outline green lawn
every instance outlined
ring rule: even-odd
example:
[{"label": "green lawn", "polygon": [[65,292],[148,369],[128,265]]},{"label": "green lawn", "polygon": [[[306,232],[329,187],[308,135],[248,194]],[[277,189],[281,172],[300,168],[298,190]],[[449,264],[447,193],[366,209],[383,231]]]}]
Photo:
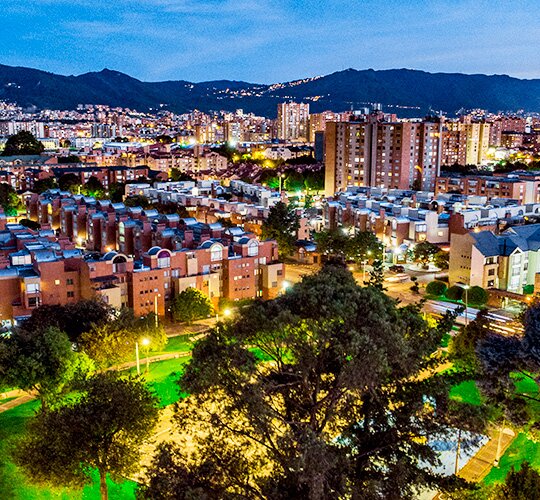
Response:
[{"label": "green lawn", "polygon": [[530,440],[525,433],[520,433],[515,439],[502,457],[497,468],[493,467],[484,480],[485,484],[491,484],[497,482],[503,482],[506,476],[513,466],[518,470],[523,462],[527,461],[538,470],[540,470],[540,443]]},{"label": "green lawn", "polygon": [[[183,369],[184,364],[188,362],[191,357],[185,356],[185,357],[158,362],[150,364],[148,373],[146,373],[146,366],[141,359],[141,373],[145,378],[151,388],[160,398],[160,406],[164,407],[173,403],[179,400],[181,395],[178,389],[177,381]],[[129,373],[136,373],[136,369],[132,368]]]},{"label": "green lawn", "polygon": [[481,396],[479,391],[474,380],[469,380],[461,383],[453,387],[450,392],[450,397],[455,400],[461,402],[467,403],[472,405],[479,406],[482,402]]}]

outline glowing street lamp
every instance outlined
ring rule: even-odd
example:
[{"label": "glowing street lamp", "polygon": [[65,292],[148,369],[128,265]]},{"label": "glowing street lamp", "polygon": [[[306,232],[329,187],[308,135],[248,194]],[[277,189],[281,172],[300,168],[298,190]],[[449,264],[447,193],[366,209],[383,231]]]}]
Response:
[{"label": "glowing street lamp", "polygon": [[[136,362],[137,374],[140,375],[140,368],[139,347],[139,342],[137,341],[135,342],[135,346]],[[140,341],[143,346],[147,346],[150,344],[150,340],[148,338],[144,338]],[[148,356],[147,356],[146,360],[147,370],[148,372],[148,361],[149,363]]]}]

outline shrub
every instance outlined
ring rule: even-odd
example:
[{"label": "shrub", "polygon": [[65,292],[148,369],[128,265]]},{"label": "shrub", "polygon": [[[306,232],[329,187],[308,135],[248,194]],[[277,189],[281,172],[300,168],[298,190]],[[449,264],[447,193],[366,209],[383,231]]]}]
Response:
[{"label": "shrub", "polygon": [[473,286],[468,290],[467,297],[468,303],[470,303],[478,305],[482,305],[486,303],[488,299],[488,294],[486,290],[479,286]]},{"label": "shrub", "polygon": [[451,300],[460,300],[462,297],[463,292],[463,288],[456,285],[453,286],[447,289],[446,293],[446,297]]},{"label": "shrub", "polygon": [[444,295],[447,290],[447,286],[444,282],[436,280],[429,283],[428,284],[426,288],[426,294],[436,296],[440,296]]}]

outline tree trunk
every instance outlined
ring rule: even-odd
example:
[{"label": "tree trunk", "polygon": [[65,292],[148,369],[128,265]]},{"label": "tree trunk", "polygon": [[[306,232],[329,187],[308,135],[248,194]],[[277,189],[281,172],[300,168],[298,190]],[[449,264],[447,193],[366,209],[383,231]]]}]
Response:
[{"label": "tree trunk", "polygon": [[108,500],[108,489],[106,479],[106,475],[107,475],[106,471],[99,470],[100,478],[100,488],[101,500]]}]

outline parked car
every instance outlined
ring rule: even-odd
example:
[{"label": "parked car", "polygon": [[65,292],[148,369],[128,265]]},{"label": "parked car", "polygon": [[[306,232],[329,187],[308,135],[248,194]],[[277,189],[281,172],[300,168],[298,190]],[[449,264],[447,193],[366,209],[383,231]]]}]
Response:
[{"label": "parked car", "polygon": [[406,270],[405,269],[403,265],[393,265],[389,267],[389,271],[395,273],[402,273]]}]

